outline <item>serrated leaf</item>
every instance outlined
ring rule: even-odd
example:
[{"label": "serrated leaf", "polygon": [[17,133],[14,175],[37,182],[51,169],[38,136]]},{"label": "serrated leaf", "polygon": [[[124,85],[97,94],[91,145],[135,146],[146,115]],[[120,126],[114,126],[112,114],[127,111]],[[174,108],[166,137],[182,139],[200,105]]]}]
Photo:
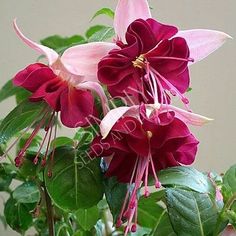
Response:
[{"label": "serrated leaf", "polygon": [[1,88],[0,93],[0,102],[1,102],[6,99],[16,94],[20,89],[19,87],[15,87],[12,82],[12,80],[10,80]]},{"label": "serrated leaf", "polygon": [[39,202],[40,198],[40,192],[37,186],[34,182],[24,182],[23,184],[19,186],[13,191],[13,195],[12,195],[15,200],[19,203],[35,203]]},{"label": "serrated leaf", "polygon": [[178,189],[170,189],[172,188],[166,190],[166,196],[167,206],[171,223],[173,228],[177,235],[206,236],[211,236],[215,229],[217,221],[218,215],[218,210],[216,204],[212,200],[208,194],[204,194],[195,192]]},{"label": "serrated leaf", "polygon": [[86,209],[80,209],[75,213],[77,220],[79,224],[83,229],[83,230],[88,231],[92,229],[96,224],[100,217],[99,216],[99,212],[97,206],[93,206],[92,208]]},{"label": "serrated leaf", "polygon": [[93,34],[88,40],[88,42],[102,42],[107,40],[111,38],[115,35],[114,29],[111,27],[106,27],[102,29]]},{"label": "serrated leaf", "polygon": [[111,178],[106,178],[104,179],[105,193],[106,199],[113,217],[114,224],[116,222],[123,204],[125,197],[126,194],[128,190],[127,188],[127,184],[119,183],[114,176]]},{"label": "serrated leaf", "polygon": [[91,20],[91,21],[95,18],[100,15],[105,15],[113,19],[114,18],[114,14],[115,14],[113,10],[109,8],[103,8],[99,10],[94,14],[94,15]]},{"label": "serrated leaf", "polygon": [[235,194],[236,194],[236,165],[234,165],[227,171],[223,177],[223,184],[222,189],[224,197],[225,202],[226,201]]},{"label": "serrated leaf", "polygon": [[11,198],[9,198],[5,205],[4,212],[4,214],[7,224],[14,230],[21,233],[25,232],[31,225],[33,220],[32,215],[30,212],[31,211],[34,209],[35,205],[36,204],[25,204],[17,203],[17,201],[15,199]]},{"label": "serrated leaf", "polygon": [[45,103],[42,102],[32,103],[28,101],[25,101],[21,103],[5,117],[0,126],[0,144],[5,143],[11,138],[19,132],[29,126],[31,126],[34,121],[36,122],[36,121],[40,119],[42,115],[42,110],[46,107]]},{"label": "serrated leaf", "polygon": [[55,162],[53,164],[52,175],[51,179],[48,175],[49,167],[46,168],[45,173],[45,183],[49,194],[52,199],[57,206],[62,209],[69,212],[92,207],[96,204],[102,199],[103,195],[103,191],[102,176],[98,159],[92,160],[88,159],[84,151],[80,153],[72,147],[62,147],[57,149],[56,149],[54,158]]},{"label": "serrated leaf", "polygon": [[191,167],[190,167],[178,166],[180,167],[176,167],[168,168],[159,172],[158,176],[161,183],[164,187],[182,186],[182,187],[191,189],[197,192],[202,193],[209,193],[213,195],[211,196],[215,196],[215,189],[212,183],[208,177],[202,173]]}]

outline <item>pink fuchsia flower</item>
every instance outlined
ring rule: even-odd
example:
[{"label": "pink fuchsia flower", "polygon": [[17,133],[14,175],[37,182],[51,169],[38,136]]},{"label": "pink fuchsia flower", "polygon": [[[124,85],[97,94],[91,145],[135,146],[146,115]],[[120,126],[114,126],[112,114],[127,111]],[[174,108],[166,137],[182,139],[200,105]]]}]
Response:
[{"label": "pink fuchsia flower", "polygon": [[96,74],[97,70],[97,65],[100,59],[110,50],[115,47],[114,44],[99,42],[75,46],[66,50],[61,57],[53,50],[47,47],[38,44],[25,37],[14,22],[14,28],[18,36],[29,46],[41,54],[45,55],[48,60],[48,65],[37,63],[28,66],[17,74],[13,79],[13,83],[16,85],[24,88],[32,93],[30,101],[35,102],[44,100],[54,112],[60,112],[61,116],[61,120],[64,125],[71,128],[87,125],[90,118],[96,112],[94,104],[94,98],[91,92],[95,92],[101,99],[104,113],[107,113],[107,99],[102,87],[98,82]]},{"label": "pink fuchsia flower", "polygon": [[157,107],[157,105],[142,105],[131,107],[121,107],[110,111],[101,123],[100,127],[102,135],[95,138],[91,148],[91,155],[98,157],[110,157],[109,165],[106,174],[107,177],[116,176],[119,182],[129,183],[130,189],[127,193],[117,223],[118,228],[122,223],[124,218],[128,220],[125,236],[130,231],[135,231],[137,220],[138,191],[144,183],[144,193],[147,198],[149,196],[148,183],[148,178],[151,176],[155,178],[155,187],[160,188],[161,184],[158,179],[157,175],[157,171],[163,169],[173,166],[186,165],[192,164],[196,156],[198,142],[188,128],[186,123],[201,125],[210,120],[205,117],[170,106],[169,108]]},{"label": "pink fuchsia flower", "polygon": [[[25,153],[34,138],[41,128],[45,128],[45,135],[41,144],[38,152],[34,159],[34,163],[37,164],[39,159],[40,153],[47,139],[46,151],[42,160],[42,165],[45,165],[48,154],[50,150],[50,142],[53,136],[56,137],[56,132],[57,128],[56,123],[57,113],[60,112],[61,121],[66,126],[71,128],[88,125],[91,121],[90,116],[96,115],[96,109],[94,103],[94,98],[92,93],[95,92],[100,98],[104,114],[107,114],[107,99],[102,87],[98,81],[96,75],[98,61],[109,51],[116,46],[114,44],[101,42],[75,46],[68,49],[60,56],[52,49],[36,43],[24,36],[17,26],[16,21],[14,21],[14,28],[18,36],[30,47],[46,57],[48,61],[48,65],[40,63],[35,63],[28,66],[16,74],[13,80],[14,85],[24,88],[32,93],[29,99],[32,102],[45,101],[49,106],[42,110],[42,114],[39,114],[40,121],[35,121],[34,130],[25,144],[18,154],[15,160],[16,166],[20,166],[23,162]],[[53,148],[49,159],[53,160],[54,152]],[[53,126],[55,129],[53,135]]]},{"label": "pink fuchsia flower", "polygon": [[201,30],[179,31],[175,26],[165,25],[158,22],[151,18],[151,16],[147,1],[143,0],[134,1],[130,0],[119,0],[115,15],[114,25],[117,36],[117,45],[119,49],[112,50],[99,64],[98,71],[98,77],[100,81],[108,86],[108,89],[112,96],[133,96],[146,103],[154,101],[153,94],[159,92],[158,101],[162,103],[168,103],[169,99],[166,92],[179,96],[185,104],[188,104],[188,99],[183,95],[188,88],[190,83],[188,66],[193,63],[201,60],[221,46],[229,36],[221,32],[208,30]]}]

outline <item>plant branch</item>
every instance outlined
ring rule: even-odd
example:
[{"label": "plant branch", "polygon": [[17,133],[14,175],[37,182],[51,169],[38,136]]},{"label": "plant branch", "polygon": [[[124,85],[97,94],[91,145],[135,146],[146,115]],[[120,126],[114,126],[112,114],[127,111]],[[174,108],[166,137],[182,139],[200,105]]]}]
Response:
[{"label": "plant branch", "polygon": [[50,196],[48,194],[45,184],[43,184],[44,190],[45,199],[47,212],[47,219],[49,231],[49,236],[55,236],[54,225],[54,219],[53,208]]}]

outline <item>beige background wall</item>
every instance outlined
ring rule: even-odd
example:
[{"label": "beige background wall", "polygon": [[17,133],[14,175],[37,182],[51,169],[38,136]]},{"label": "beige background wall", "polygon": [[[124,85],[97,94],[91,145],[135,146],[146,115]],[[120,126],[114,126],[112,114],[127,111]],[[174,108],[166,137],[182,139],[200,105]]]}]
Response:
[{"label": "beige background wall", "polygon": [[[195,166],[201,170],[215,170],[219,172],[225,170],[231,165],[236,162],[236,127],[235,123],[236,107],[235,102],[236,92],[236,42],[230,39],[225,46],[205,60],[191,67],[192,83],[193,90],[189,95],[191,102],[191,106],[194,111],[216,119],[212,123],[202,128],[193,130],[201,142],[199,151]],[[37,54],[26,46],[17,38],[12,29],[12,19],[18,17],[18,23],[27,36],[36,41],[49,35],[56,34],[67,36],[77,33],[82,34],[89,25],[89,21],[94,12],[104,6],[115,8],[116,0],[41,0],[0,0],[0,87],[19,70],[28,64],[34,62]],[[236,38],[236,0],[153,0],[149,2],[153,8],[153,16],[160,21],[177,25],[180,29],[202,28],[217,29],[226,32]],[[14,107],[13,100],[10,99],[0,105],[0,119]],[[111,21],[105,17],[100,17],[93,23],[110,23]],[[11,232],[7,233],[2,231],[2,227],[0,223],[0,236],[15,235]],[[70,133],[68,129],[62,132]],[[2,205],[2,200],[0,200],[0,205]]]}]

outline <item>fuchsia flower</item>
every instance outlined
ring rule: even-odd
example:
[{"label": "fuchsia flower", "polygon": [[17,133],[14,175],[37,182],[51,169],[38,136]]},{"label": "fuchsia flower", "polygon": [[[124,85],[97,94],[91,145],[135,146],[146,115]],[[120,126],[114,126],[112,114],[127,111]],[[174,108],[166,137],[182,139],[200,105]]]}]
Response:
[{"label": "fuchsia flower", "polygon": [[[41,119],[36,125],[32,133],[22,149],[18,154],[15,160],[16,166],[21,166],[25,152],[41,128],[45,128],[46,133],[33,163],[37,164],[40,153],[47,138],[48,142],[42,163],[44,166],[49,152],[49,147],[52,136],[52,129],[56,122],[56,114],[60,112],[61,121],[66,126],[72,128],[88,125],[91,121],[91,116],[96,115],[93,92],[100,97],[104,114],[107,114],[107,99],[102,87],[98,81],[96,76],[97,70],[97,65],[100,59],[109,51],[116,46],[111,43],[104,43],[100,42],[83,45],[74,46],[66,50],[61,57],[53,50],[47,47],[37,44],[26,37],[21,33],[14,20],[14,28],[18,36],[30,47],[46,57],[48,61],[48,65],[40,63],[31,64],[24,69],[17,73],[13,80],[14,85],[22,87],[33,93],[29,99],[32,102],[44,101],[48,104],[47,108],[42,110],[42,115]],[[56,137],[56,126],[55,131],[54,137]],[[53,150],[51,157],[53,160]]]},{"label": "fuchsia flower", "polygon": [[[221,32],[206,30],[200,30],[180,31],[174,26],[162,24],[152,19],[148,5],[147,0],[139,0],[135,1],[129,0],[120,0],[115,13],[114,27],[117,34],[117,39],[116,43],[119,48],[110,51],[108,55],[102,59],[98,67],[98,79],[108,86],[108,90],[112,96],[132,96],[141,102],[148,103],[158,102],[163,103],[169,103],[169,97],[167,93],[180,97],[185,104],[188,104],[188,99],[183,95],[189,87],[190,80],[189,75],[189,65],[204,58],[222,45],[229,36]],[[153,93],[158,93],[158,101],[154,101]]]},{"label": "fuchsia flower", "polygon": [[72,128],[87,125],[91,115],[93,115],[95,111],[93,93],[94,91],[101,99],[104,111],[106,114],[106,104],[107,100],[101,85],[98,83],[96,74],[97,70],[97,65],[100,59],[115,46],[110,43],[93,43],[75,46],[66,50],[61,57],[56,52],[51,49],[36,43],[27,38],[21,33],[14,21],[14,27],[19,37],[29,46],[33,49],[46,56],[48,60],[49,65],[45,65],[40,63],[36,63],[28,66],[17,74],[12,82],[17,86],[20,86],[33,93],[29,100],[35,102],[43,100],[55,111],[61,113],[61,120],[64,125]]},{"label": "fuchsia flower", "polygon": [[174,166],[185,165],[189,165],[193,163],[197,150],[198,142],[188,128],[187,124],[201,125],[208,121],[208,118],[180,109],[170,105],[165,106],[151,105],[140,105],[142,106],[124,107],[120,107],[110,111],[101,122],[100,127],[102,135],[95,138],[91,147],[91,155],[98,157],[112,157],[110,161],[106,176],[116,176],[119,182],[130,183],[130,190],[128,191],[123,204],[117,224],[118,228],[123,222],[124,217],[128,221],[125,235],[130,231],[135,231],[136,227],[137,219],[138,191],[144,182],[144,193],[147,198],[149,194],[148,185],[148,177],[153,176],[155,180],[155,184],[156,188],[160,188],[161,184],[158,179],[157,175],[157,171],[163,169]]}]

